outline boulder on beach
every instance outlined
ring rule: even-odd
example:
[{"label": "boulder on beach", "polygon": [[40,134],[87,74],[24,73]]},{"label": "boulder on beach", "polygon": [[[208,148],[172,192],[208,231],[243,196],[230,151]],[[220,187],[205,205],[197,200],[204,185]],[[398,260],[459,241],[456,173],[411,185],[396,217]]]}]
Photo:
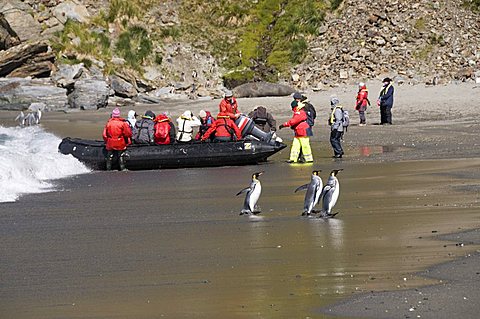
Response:
[{"label": "boulder on beach", "polygon": [[274,83],[264,82],[255,82],[243,84],[234,88],[233,90],[236,97],[255,97],[278,96],[286,96],[291,94],[295,92],[295,89],[287,85]]},{"label": "boulder on beach", "polygon": [[45,104],[47,110],[57,110],[64,109],[67,103],[67,97],[65,89],[57,87],[46,81],[20,78],[0,78],[0,110],[27,110],[32,103],[41,103]]},{"label": "boulder on beach", "polygon": [[91,79],[81,79],[75,82],[73,91],[68,95],[68,104],[70,108],[76,108],[84,110],[104,108],[107,106],[110,89],[106,81],[102,79],[89,78]]},{"label": "boulder on beach", "polygon": [[120,77],[115,75],[113,75],[109,77],[110,83],[111,88],[115,91],[115,95],[125,98],[131,98],[137,96],[137,91],[133,85]]}]

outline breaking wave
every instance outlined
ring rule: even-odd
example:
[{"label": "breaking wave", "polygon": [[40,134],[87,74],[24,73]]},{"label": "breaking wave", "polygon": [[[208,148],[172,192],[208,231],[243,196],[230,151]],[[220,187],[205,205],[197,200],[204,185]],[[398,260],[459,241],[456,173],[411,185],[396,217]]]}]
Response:
[{"label": "breaking wave", "polygon": [[40,126],[27,127],[23,128],[17,127],[10,127],[6,128],[1,126],[0,127],[0,202],[9,202],[16,201],[20,195],[30,193],[39,193],[53,190],[55,186],[52,180],[70,176],[89,172],[89,170],[81,163],[70,155],[63,155],[58,152],[58,146],[61,140],[54,135],[45,131]]}]

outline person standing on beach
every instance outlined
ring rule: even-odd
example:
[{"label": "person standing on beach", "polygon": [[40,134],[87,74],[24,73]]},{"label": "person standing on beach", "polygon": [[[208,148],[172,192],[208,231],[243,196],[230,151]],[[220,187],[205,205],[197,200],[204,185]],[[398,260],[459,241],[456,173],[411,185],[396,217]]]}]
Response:
[{"label": "person standing on beach", "polygon": [[233,92],[229,90],[227,90],[224,97],[220,103],[219,106],[219,113],[222,113],[227,115],[233,120],[237,119],[240,115],[239,111],[238,110],[238,104],[236,100],[233,96]]},{"label": "person standing on beach", "polygon": [[342,158],[344,152],[341,144],[341,140],[344,129],[343,124],[343,107],[339,103],[339,99],[335,96],[330,97],[331,109],[332,111],[328,122],[331,128],[330,140],[334,153],[334,158]]},{"label": "person standing on beach", "polygon": [[307,115],[303,108],[304,108],[304,103],[294,100],[291,104],[293,114],[292,118],[288,121],[280,125],[279,128],[280,129],[287,127],[291,127],[295,133],[291,148],[290,157],[287,163],[295,163],[299,162],[299,157],[302,152],[305,162],[313,162],[313,157],[309,141],[309,137],[307,131],[310,128],[307,122]]},{"label": "person standing on beach", "polygon": [[380,108],[381,121],[380,122],[381,125],[386,125],[384,124],[391,125],[392,123],[392,115],[391,110],[393,106],[394,98],[394,88],[392,84],[392,80],[388,77],[383,80],[383,87],[380,93],[377,103]]},{"label": "person standing on beach", "polygon": [[359,90],[357,94],[355,110],[357,110],[359,113],[360,122],[359,126],[365,126],[366,124],[366,118],[365,113],[370,103],[368,99],[368,90],[365,84],[366,83],[360,82],[359,85]]},{"label": "person standing on beach", "polygon": [[125,151],[128,144],[132,136],[132,132],[130,126],[127,121],[120,117],[120,110],[116,107],[112,112],[111,117],[106,124],[103,133],[103,138],[105,142],[105,146],[107,151],[106,164],[106,168],[108,171],[112,170],[113,158],[117,156],[119,165],[121,171],[126,171],[125,160]]},{"label": "person standing on beach", "polygon": [[312,135],[313,137],[313,130],[314,122],[316,118],[316,111],[314,107],[308,99],[308,98],[299,92],[295,92],[293,95],[293,98],[295,101],[303,103],[304,107],[303,109],[307,115],[307,120],[306,120],[309,127],[307,130],[307,136],[311,137]]}]

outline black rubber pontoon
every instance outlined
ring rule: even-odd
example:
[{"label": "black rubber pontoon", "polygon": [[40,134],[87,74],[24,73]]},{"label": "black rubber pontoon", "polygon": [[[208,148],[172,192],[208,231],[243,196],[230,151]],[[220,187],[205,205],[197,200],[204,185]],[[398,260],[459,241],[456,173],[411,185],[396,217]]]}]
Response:
[{"label": "black rubber pontoon", "polygon": [[[204,143],[196,142],[165,145],[131,145],[127,147],[126,168],[133,170],[143,170],[165,168],[199,167],[218,166],[225,166],[255,164],[266,161],[268,157],[272,155],[286,147],[283,143],[272,141],[268,143],[264,141],[252,140],[247,139],[235,142]],[[63,139],[59,146],[59,151],[66,155],[71,154],[89,167],[98,170],[105,170],[106,166],[106,149],[103,141],[86,140],[68,137]]]}]

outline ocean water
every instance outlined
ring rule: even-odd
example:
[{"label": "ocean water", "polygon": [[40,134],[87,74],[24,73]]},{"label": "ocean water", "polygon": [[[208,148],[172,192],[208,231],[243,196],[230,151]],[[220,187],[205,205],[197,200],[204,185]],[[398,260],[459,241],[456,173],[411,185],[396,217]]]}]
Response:
[{"label": "ocean water", "polygon": [[57,149],[61,139],[37,126],[24,128],[16,127],[4,127],[0,126],[0,202],[9,202],[16,201],[21,194],[46,192],[55,189],[55,184],[52,180],[74,175],[81,174],[89,172],[89,169],[70,155],[66,156],[59,153]]}]

